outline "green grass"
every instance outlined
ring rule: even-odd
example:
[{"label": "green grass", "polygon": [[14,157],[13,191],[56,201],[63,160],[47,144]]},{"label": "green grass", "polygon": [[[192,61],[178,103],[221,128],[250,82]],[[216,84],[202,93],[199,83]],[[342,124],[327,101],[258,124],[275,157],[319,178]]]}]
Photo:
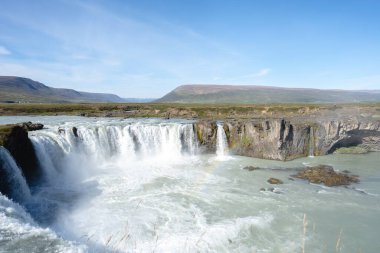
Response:
[{"label": "green grass", "polygon": [[250,104],[283,103],[331,103],[372,102],[376,102],[380,101],[380,94],[375,92],[350,91],[346,90],[328,90],[306,89],[292,89],[276,87],[265,87],[260,88],[252,86],[208,85],[184,85],[177,88],[158,100],[158,101],[163,102],[198,103],[227,103]]},{"label": "green grass", "polygon": [[368,150],[364,148],[356,146],[352,146],[354,147],[343,147],[336,150],[335,151],[334,153],[341,154],[363,154],[368,153]]},{"label": "green grass", "polygon": [[332,112],[343,109],[349,111],[354,109],[369,112],[373,115],[380,107],[380,103],[354,104],[341,104],[338,106],[330,104],[263,104],[257,105],[227,104],[195,104],[141,103],[80,103],[76,104],[0,104],[0,115],[75,115],[98,116],[127,117],[152,117],[191,118],[221,119],[236,118],[242,119],[263,118],[280,118],[301,115],[308,115],[320,111],[328,111]]},{"label": "green grass", "polygon": [[12,128],[16,125],[11,124],[9,125],[0,125],[0,146],[3,146],[5,141],[6,136],[10,135],[9,134],[12,130]]}]

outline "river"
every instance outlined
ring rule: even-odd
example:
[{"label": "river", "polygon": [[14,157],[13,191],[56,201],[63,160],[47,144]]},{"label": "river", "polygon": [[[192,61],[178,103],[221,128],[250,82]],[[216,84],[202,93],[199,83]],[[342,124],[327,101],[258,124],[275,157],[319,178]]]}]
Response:
[{"label": "river", "polygon": [[[193,130],[192,121],[181,120],[94,118],[60,116],[20,117],[0,117],[0,124],[28,121],[41,122],[46,126],[43,130],[28,132],[35,149],[43,176],[41,182],[29,188],[16,172],[12,185],[15,190],[13,201],[0,194],[0,252],[255,252],[259,253],[274,252],[292,253],[297,252],[315,253],[320,252],[379,252],[380,244],[378,237],[380,230],[380,184],[379,153],[352,155],[337,154],[319,157],[307,157],[286,162],[249,158],[229,154],[222,126],[218,126],[217,150],[215,154],[206,154],[198,142]],[[345,187],[326,187],[291,178],[298,167],[328,163],[338,171],[348,170],[360,177],[360,183]],[[17,165],[3,147],[0,154],[9,171]],[[271,177],[281,179],[285,184],[271,185],[266,182]],[[255,166],[261,169],[253,171],[243,170],[244,166]]]}]

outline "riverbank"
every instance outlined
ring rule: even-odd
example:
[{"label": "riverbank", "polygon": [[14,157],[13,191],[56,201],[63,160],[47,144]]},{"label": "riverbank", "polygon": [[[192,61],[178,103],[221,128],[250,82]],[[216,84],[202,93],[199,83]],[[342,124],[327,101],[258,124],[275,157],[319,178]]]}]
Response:
[{"label": "riverbank", "polygon": [[[226,135],[226,141],[231,154],[274,160],[291,160],[299,157],[327,155],[344,148],[341,152],[359,152],[380,151],[380,109],[376,104],[348,105],[287,105],[283,107],[279,105],[267,105],[265,110],[259,111],[263,107],[256,105],[248,106],[218,105],[198,105],[188,108],[184,105],[152,104],[85,104],[67,105],[60,104],[56,105],[14,105],[1,109],[7,112],[21,115],[26,114],[33,117],[14,116],[6,117],[0,124],[9,124],[11,118],[18,117],[20,121],[14,123],[29,121],[43,122],[44,115],[65,113],[73,115],[81,115],[75,119],[79,121],[94,118],[111,118],[126,119],[143,118],[168,119],[187,118],[193,121],[194,134],[197,136],[197,140],[206,153],[215,152],[217,135],[217,125],[220,124]],[[202,115],[210,115],[206,117],[189,116],[194,108],[204,110]],[[238,111],[233,118],[226,108],[232,111]],[[45,113],[34,115],[40,111],[46,108]],[[5,131],[6,127],[0,127],[0,134]],[[148,118],[155,109],[157,114]],[[180,113],[182,109],[184,113]]]},{"label": "riverbank", "polygon": [[301,120],[308,120],[308,118],[348,118],[353,116],[364,118],[370,118],[374,120],[380,120],[380,103],[354,104],[258,104],[254,105],[220,104],[180,104],[158,103],[125,103],[119,104],[115,103],[107,104],[98,103],[96,104],[0,104],[0,116],[35,115],[69,115],[95,117],[118,117],[129,118],[140,117],[171,118],[194,119],[250,119],[254,118],[258,119],[275,118],[298,118]]}]

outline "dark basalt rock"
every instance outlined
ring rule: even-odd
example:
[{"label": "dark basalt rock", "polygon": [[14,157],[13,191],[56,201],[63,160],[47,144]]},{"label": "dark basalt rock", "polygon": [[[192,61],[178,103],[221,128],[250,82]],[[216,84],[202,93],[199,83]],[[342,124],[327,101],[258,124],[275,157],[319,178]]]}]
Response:
[{"label": "dark basalt rock", "polygon": [[275,178],[271,178],[273,177],[270,178],[266,181],[271,184],[283,184],[283,181],[279,179]]},{"label": "dark basalt rock", "polygon": [[308,180],[310,183],[323,184],[327,186],[333,186],[348,185],[352,183],[356,183],[360,181],[357,176],[349,175],[346,173],[339,173],[334,171],[333,167],[326,165],[319,165],[312,167],[308,167],[297,173],[294,177],[306,180]]},{"label": "dark basalt rock", "polygon": [[78,137],[78,129],[75,127],[73,127],[72,130],[75,137]]},{"label": "dark basalt rock", "polygon": [[38,163],[34,148],[32,143],[28,137],[28,131],[38,130],[43,128],[43,124],[34,124],[30,122],[26,122],[18,125],[10,126],[8,132],[2,136],[1,144],[9,151],[19,167],[20,167],[25,178],[28,184],[31,185],[40,175],[38,168]]},{"label": "dark basalt rock", "polygon": [[272,187],[268,187],[270,188],[261,188],[260,191],[263,192],[270,192],[278,194],[282,194],[284,192],[279,191],[279,190]]},{"label": "dark basalt rock", "polygon": [[260,188],[260,191],[266,191],[273,192],[276,190],[272,187],[268,188]]},{"label": "dark basalt rock", "polygon": [[[259,118],[231,120],[225,120],[223,127],[225,131],[229,148],[231,153],[240,155],[273,160],[292,160],[299,157],[304,157],[312,155],[317,156],[324,155],[336,152],[353,153],[362,153],[374,151],[380,151],[380,121],[364,119],[338,119],[334,120],[321,116],[321,119],[295,117],[284,119],[263,119]],[[211,122],[204,121],[200,126],[200,140],[207,139],[202,128],[207,128],[209,133],[213,127]],[[200,142],[201,146],[209,142]]]},{"label": "dark basalt rock", "polygon": [[37,123],[27,122],[25,122],[19,125],[24,128],[27,131],[34,131],[42,129],[44,126],[43,124]]},{"label": "dark basalt rock", "polygon": [[259,167],[251,166],[247,166],[242,169],[250,171],[258,170],[261,169]]},{"label": "dark basalt rock", "polygon": [[212,153],[216,151],[217,126],[216,122],[214,121],[207,121],[203,120],[197,122],[193,124],[193,127],[200,145],[204,150],[204,151],[208,153]]}]

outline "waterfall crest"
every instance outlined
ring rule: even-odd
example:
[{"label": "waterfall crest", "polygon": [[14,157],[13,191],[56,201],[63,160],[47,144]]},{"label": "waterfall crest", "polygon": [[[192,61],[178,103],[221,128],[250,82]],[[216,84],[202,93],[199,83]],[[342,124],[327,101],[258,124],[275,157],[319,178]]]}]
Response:
[{"label": "waterfall crest", "polygon": [[60,126],[59,132],[56,127],[41,131],[30,136],[36,151],[38,159],[46,177],[51,179],[56,178],[58,171],[67,170],[71,162],[76,167],[81,163],[88,167],[92,164],[97,165],[107,163],[111,159],[114,161],[124,162],[132,160],[148,158],[157,158],[170,161],[177,159],[181,159],[182,155],[196,155],[198,148],[198,141],[194,132],[192,123],[165,123],[153,124],[136,122],[134,123],[109,125],[107,124],[83,125],[77,125],[74,133],[72,125]]}]

